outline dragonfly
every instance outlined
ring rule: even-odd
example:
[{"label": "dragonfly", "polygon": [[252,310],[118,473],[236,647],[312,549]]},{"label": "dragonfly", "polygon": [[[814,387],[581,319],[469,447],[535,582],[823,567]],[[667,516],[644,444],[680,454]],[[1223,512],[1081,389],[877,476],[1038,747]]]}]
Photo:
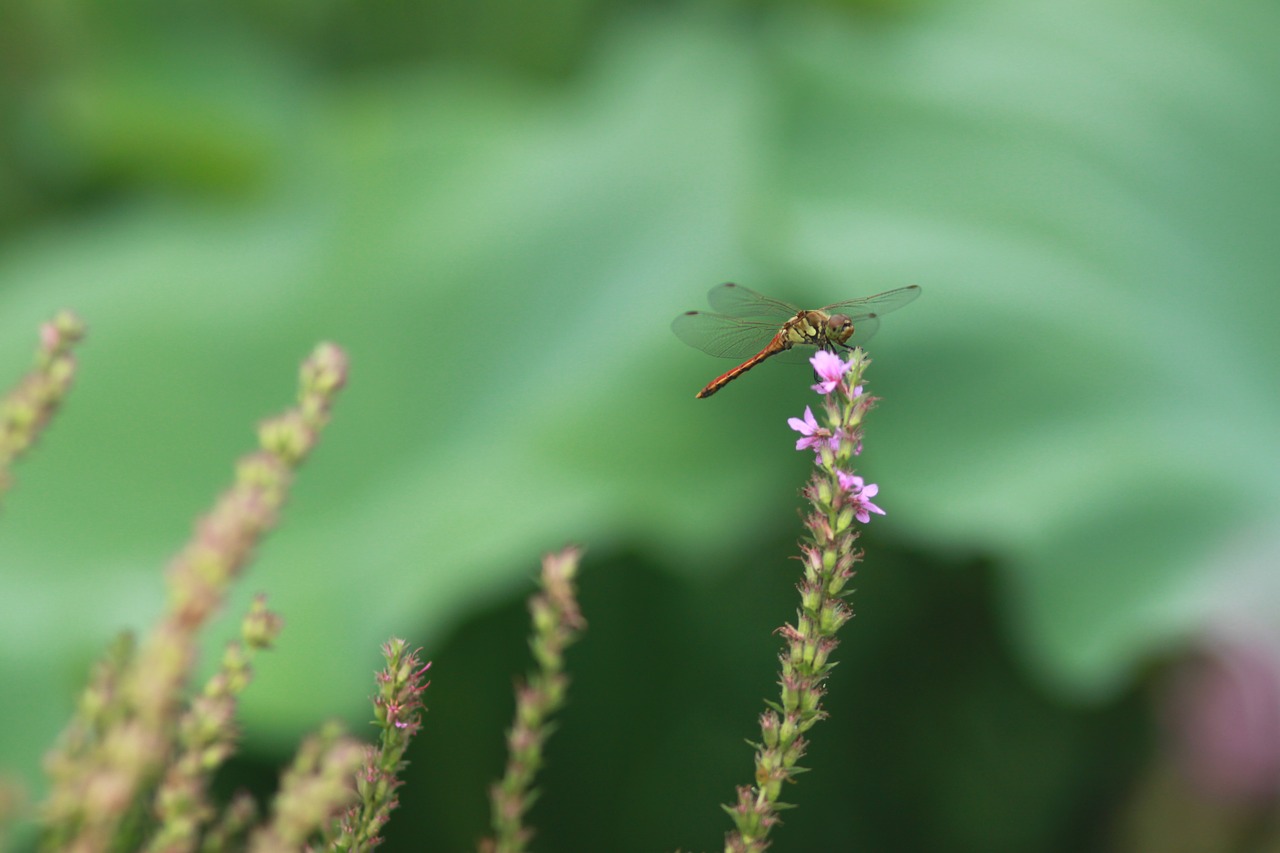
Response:
[{"label": "dragonfly", "polygon": [[746,360],[713,380],[695,396],[700,399],[711,396],[730,382],[771,357],[780,356],[780,360],[802,360],[809,357],[815,348],[839,352],[867,342],[878,329],[880,316],[905,306],[921,294],[920,286],[912,285],[865,297],[835,303],[818,309],[808,310],[763,295],[737,284],[727,283],[711,288],[707,300],[715,312],[687,311],[672,322],[672,330],[682,341],[712,356]]}]

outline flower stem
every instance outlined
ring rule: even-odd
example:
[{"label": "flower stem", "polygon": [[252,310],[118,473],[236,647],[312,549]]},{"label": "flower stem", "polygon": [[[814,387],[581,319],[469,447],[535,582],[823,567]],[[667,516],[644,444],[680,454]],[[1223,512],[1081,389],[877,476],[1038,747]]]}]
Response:
[{"label": "flower stem", "polygon": [[46,827],[45,850],[98,851],[122,845],[121,832],[128,833],[147,811],[145,803],[175,747],[182,694],[195,662],[199,630],[220,607],[233,583],[247,564],[255,545],[274,527],[295,471],[316,443],[337,392],[346,381],[346,358],[337,347],[323,343],[302,365],[298,405],[259,427],[260,449],[240,460],[233,485],[198,524],[196,534],[168,568],[169,601],[159,623],[136,649],[117,654],[89,688],[81,708],[48,763],[53,783],[42,812]]},{"label": "flower stem", "polygon": [[289,853],[310,848],[303,847],[357,798],[352,779],[364,759],[366,747],[342,733],[337,723],[331,723],[303,743],[293,763],[282,776],[280,788],[274,799],[271,820],[253,833],[248,848],[253,853]]},{"label": "flower stem", "polygon": [[420,662],[419,650],[410,650],[404,639],[392,638],[382,648],[386,666],[378,675],[379,693],[374,700],[375,724],[382,729],[379,744],[366,750],[365,760],[356,777],[356,789],[360,800],[340,820],[336,837],[326,845],[326,849],[340,851],[362,851],[371,849],[381,843],[381,833],[391,813],[399,804],[396,792],[403,782],[398,776],[408,763],[403,757],[410,743],[421,727],[422,714],[426,711],[420,696],[429,685],[424,676],[432,664]]},{"label": "flower stem", "polygon": [[62,311],[41,327],[41,342],[37,352],[35,366],[9,395],[0,400],[0,499],[11,485],[10,469],[13,462],[33,445],[68,392],[74,378],[76,363],[72,348],[83,338],[85,331],[84,323],[70,311]]},{"label": "flower stem", "polygon": [[822,704],[826,680],[834,665],[830,657],[838,645],[837,632],[852,617],[847,586],[863,553],[854,546],[859,534],[854,521],[867,522],[870,512],[882,512],[868,500],[878,491],[851,473],[850,462],[861,448],[863,418],[875,401],[862,391],[862,375],[869,362],[860,349],[832,372],[826,362],[814,365],[829,381],[814,388],[823,393],[824,424],[819,428],[807,412],[804,420],[792,418],[792,427],[804,435],[797,448],[815,451],[815,468],[803,493],[811,507],[805,521],[807,534],[800,544],[803,577],[798,586],[800,601],[795,624],[786,624],[777,631],[786,642],[780,657],[780,697],[760,716],[761,740],[756,746],[754,785],[738,786],[736,803],[722,806],[734,821],[735,829],[726,835],[725,853],[766,850],[771,829],[780,821],[776,812],[789,806],[780,800],[783,785],[804,769],[797,764],[809,746],[805,733],[828,714]]},{"label": "flower stem", "polygon": [[155,797],[155,814],[157,826],[147,848],[154,853],[180,853],[196,849],[203,829],[216,814],[208,795],[213,774],[234,751],[238,735],[234,720],[237,701],[252,679],[252,659],[256,652],[269,648],[281,630],[282,622],[279,616],[267,610],[264,596],[258,595],[242,622],[242,641],[229,643],[225,648],[221,665],[179,719],[177,751],[167,767]]},{"label": "flower stem", "polygon": [[564,671],[563,653],[586,626],[577,603],[574,582],[581,550],[570,547],[544,557],[540,582],[541,590],[529,601],[534,629],[529,642],[538,667],[529,674],[525,683],[517,686],[515,720],[507,736],[508,760],[503,778],[490,789],[493,836],[480,842],[482,853],[522,853],[534,833],[522,821],[533,800],[532,781],[542,762],[543,746],[552,729],[548,720],[563,705],[569,679]]}]

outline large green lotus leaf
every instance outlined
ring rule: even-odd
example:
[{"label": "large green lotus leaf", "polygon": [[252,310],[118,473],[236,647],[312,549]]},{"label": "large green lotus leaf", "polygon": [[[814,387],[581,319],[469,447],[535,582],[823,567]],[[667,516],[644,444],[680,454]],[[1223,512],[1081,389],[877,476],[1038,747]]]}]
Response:
[{"label": "large green lotus leaf", "polygon": [[886,472],[883,498],[916,533],[944,547],[993,551],[1007,570],[1011,621],[1035,670],[1068,690],[1094,694],[1112,689],[1134,661],[1242,608],[1272,633],[1280,630],[1280,600],[1272,593],[1247,593],[1241,578],[1280,549],[1275,533],[1256,535],[1278,505],[1279,339],[1268,327],[1279,308],[1280,245],[1274,238],[1280,170],[1273,146],[1280,127],[1280,63],[1256,36],[1280,24],[1276,10],[1250,6],[1221,18],[1184,3],[1072,6],[988,3],[964,5],[897,31],[857,32],[817,26],[799,26],[779,52],[785,86],[786,203],[778,217],[795,236],[779,263],[809,277],[921,283],[926,295],[873,346],[884,362],[873,370],[888,398],[875,420],[875,466]]},{"label": "large green lotus leaf", "polygon": [[[264,547],[228,611],[265,589],[288,626],[244,704],[249,732],[289,732],[340,710],[359,720],[377,643],[390,634],[449,628],[465,609],[528,581],[538,552],[572,539],[598,547],[637,540],[693,574],[740,553],[761,524],[791,523],[805,463],[784,423],[813,399],[803,369],[765,365],[707,402],[691,394],[725,365],[680,346],[666,326],[715,282],[733,278],[790,300],[828,302],[915,281],[926,288],[921,301],[884,321],[870,377],[885,400],[874,418],[863,463],[890,514],[876,525],[933,549],[992,552],[1008,567],[1009,615],[1037,672],[1075,690],[1103,690],[1152,645],[1192,631],[1207,615],[1199,597],[1217,549],[1275,505],[1275,338],[1266,334],[1277,256],[1264,223],[1274,213],[1277,166],[1266,147],[1277,129],[1270,47],[1257,37],[1266,10],[1200,17],[1176,4],[1055,6],[991,3],[921,10],[920,17],[862,32],[842,19],[783,13],[750,29],[715,29],[676,14],[614,36],[574,86],[554,90],[440,72],[347,80],[341,88],[281,79],[259,65],[242,113],[218,101],[230,140],[257,130],[262,97],[286,105],[265,142],[227,150],[259,153],[254,190],[213,205],[154,201],[125,205],[12,245],[0,267],[0,364],[21,365],[40,317],[72,305],[92,324],[74,396],[34,456],[22,464],[0,528],[0,665],[11,695],[41,695],[43,703],[7,703],[0,752],[31,764],[56,727],[85,665],[116,627],[146,625],[161,604],[160,571],[252,441],[251,425],[290,399],[296,363],[317,339],[335,339],[351,353],[352,380],[278,530]],[[67,86],[110,87],[133,78],[94,74]],[[224,60],[242,83],[247,70],[234,50]]]}]

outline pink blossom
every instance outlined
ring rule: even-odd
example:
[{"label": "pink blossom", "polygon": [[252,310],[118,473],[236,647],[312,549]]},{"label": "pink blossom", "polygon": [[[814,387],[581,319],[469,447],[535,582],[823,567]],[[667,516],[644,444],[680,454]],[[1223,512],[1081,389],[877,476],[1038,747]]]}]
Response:
[{"label": "pink blossom", "polygon": [[819,350],[810,360],[814,370],[820,381],[812,387],[814,391],[824,395],[829,394],[841,384],[845,376],[852,368],[852,364],[846,362],[835,354],[827,350]]},{"label": "pink blossom", "polygon": [[797,440],[796,449],[801,450],[809,448],[819,452],[825,444],[835,450],[838,445],[838,439],[826,428],[819,425],[813,415],[811,408],[807,406],[805,411],[803,420],[796,418],[789,418],[788,423],[791,428],[801,433],[803,437]]},{"label": "pink blossom", "polygon": [[851,504],[854,508],[856,518],[862,523],[868,523],[872,512],[882,515],[886,512],[869,500],[878,494],[878,484],[865,484],[862,477],[837,470],[837,477],[840,487],[849,495]]}]

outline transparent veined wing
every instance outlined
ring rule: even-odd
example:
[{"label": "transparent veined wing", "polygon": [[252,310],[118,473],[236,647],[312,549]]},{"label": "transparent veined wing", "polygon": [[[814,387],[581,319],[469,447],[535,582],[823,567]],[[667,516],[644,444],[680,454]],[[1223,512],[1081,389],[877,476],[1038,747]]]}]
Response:
[{"label": "transparent veined wing", "polygon": [[912,301],[920,295],[922,289],[917,285],[911,285],[870,296],[840,302],[825,306],[821,310],[829,314],[839,313],[850,317],[856,324],[859,319],[868,318],[875,318],[899,309]]},{"label": "transparent veined wing", "polygon": [[737,318],[710,312],[690,311],[675,318],[671,327],[678,338],[689,345],[715,357],[745,359],[757,354],[780,329],[780,322]]},{"label": "transparent veined wing", "polygon": [[780,327],[782,323],[795,316],[799,309],[791,304],[765,296],[743,286],[732,283],[725,283],[712,288],[708,294],[708,302],[715,311],[728,317],[767,319],[774,321],[774,325]]},{"label": "transparent veined wing", "polygon": [[828,314],[842,314],[849,317],[854,327],[854,332],[843,346],[850,348],[867,343],[879,328],[879,317],[907,305],[921,294],[921,288],[915,284],[870,296],[836,303],[819,309]]}]

